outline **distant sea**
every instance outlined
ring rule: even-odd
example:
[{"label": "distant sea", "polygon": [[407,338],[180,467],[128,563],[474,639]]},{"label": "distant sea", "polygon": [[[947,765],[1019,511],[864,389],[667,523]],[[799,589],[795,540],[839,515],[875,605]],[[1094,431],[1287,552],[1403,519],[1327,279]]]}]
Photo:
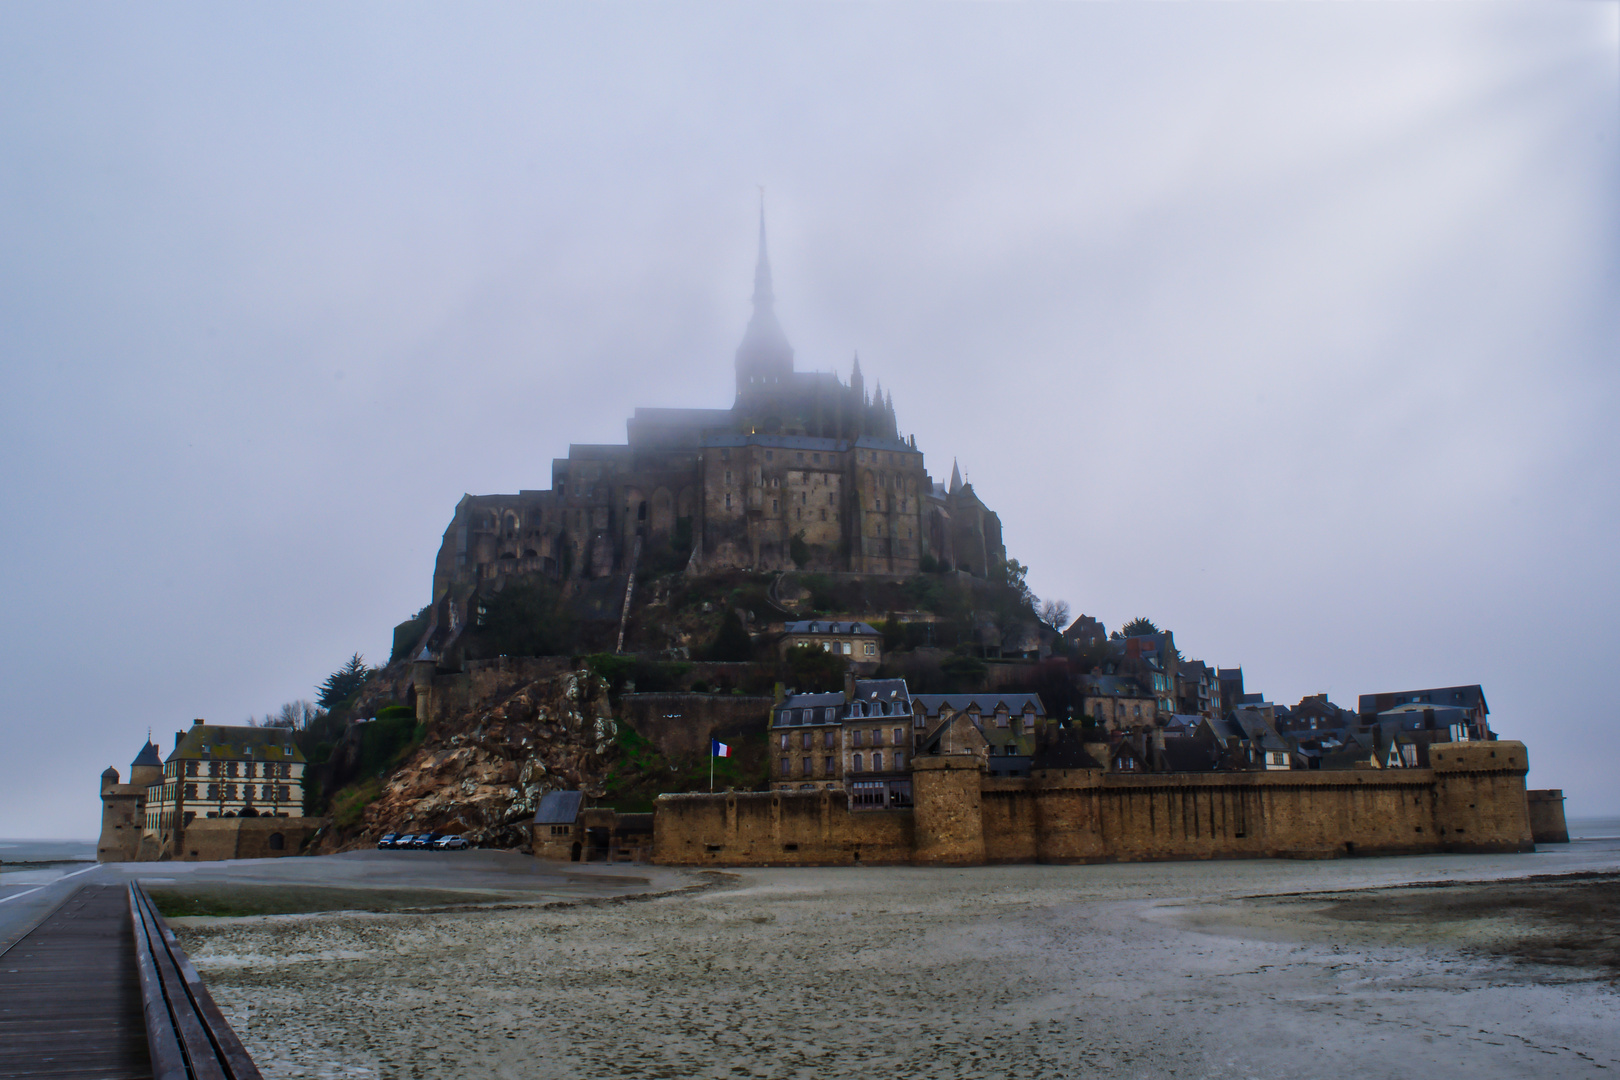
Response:
[{"label": "distant sea", "polygon": [[94,861],[96,856],[96,840],[37,840],[0,838],[0,863],[9,864],[23,862],[35,863],[52,862]]},{"label": "distant sea", "polygon": [[1599,817],[1583,818],[1571,817],[1566,822],[1571,841],[1584,840],[1613,840],[1620,839],[1620,817]]}]

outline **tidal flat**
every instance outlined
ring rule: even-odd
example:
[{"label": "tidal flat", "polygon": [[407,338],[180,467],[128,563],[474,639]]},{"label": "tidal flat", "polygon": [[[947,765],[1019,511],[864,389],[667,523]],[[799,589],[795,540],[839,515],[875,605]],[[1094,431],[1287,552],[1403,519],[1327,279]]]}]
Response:
[{"label": "tidal flat", "polygon": [[687,892],[619,901],[417,914],[378,912],[185,921],[179,935],[267,1078],[287,1077],[1209,1077],[1555,1077],[1609,1074],[1620,1065],[1620,954],[1616,947],[1620,846],[1610,841],[1513,856],[1062,866],[733,870]]}]

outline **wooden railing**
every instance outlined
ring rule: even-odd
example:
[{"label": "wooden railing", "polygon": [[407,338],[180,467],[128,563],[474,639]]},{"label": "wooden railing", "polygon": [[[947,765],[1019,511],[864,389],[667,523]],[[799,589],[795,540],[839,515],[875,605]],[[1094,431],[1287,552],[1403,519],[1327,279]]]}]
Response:
[{"label": "wooden railing", "polygon": [[191,962],[143,888],[132,881],[128,889],[145,1020],[154,1080],[262,1080],[261,1075],[207,990]]}]

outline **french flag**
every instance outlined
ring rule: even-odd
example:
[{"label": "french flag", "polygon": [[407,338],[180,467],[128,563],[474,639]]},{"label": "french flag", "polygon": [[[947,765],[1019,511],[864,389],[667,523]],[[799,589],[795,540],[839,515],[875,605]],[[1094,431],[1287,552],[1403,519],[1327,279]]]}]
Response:
[{"label": "french flag", "polygon": [[731,747],[727,744],[711,739],[711,756],[716,757],[729,757],[731,754]]}]

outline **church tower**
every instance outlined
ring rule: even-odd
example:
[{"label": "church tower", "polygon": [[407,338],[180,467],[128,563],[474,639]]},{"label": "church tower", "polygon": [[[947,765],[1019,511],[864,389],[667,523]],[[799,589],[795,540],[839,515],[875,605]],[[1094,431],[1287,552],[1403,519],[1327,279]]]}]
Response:
[{"label": "church tower", "polygon": [[753,298],[753,312],[736,355],[737,392],[739,397],[779,393],[790,382],[793,371],[793,352],[774,310],[774,294],[766,240],[763,200],[760,207],[758,249]]}]

